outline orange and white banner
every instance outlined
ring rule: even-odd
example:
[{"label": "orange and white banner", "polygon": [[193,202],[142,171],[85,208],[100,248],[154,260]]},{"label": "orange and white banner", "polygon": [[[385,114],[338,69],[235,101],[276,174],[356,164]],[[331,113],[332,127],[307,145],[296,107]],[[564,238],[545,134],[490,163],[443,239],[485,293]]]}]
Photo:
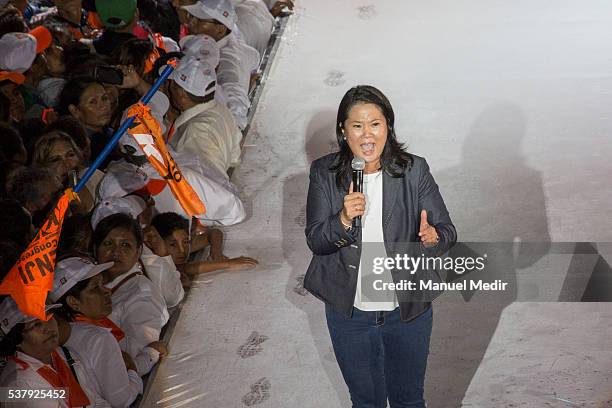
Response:
[{"label": "orange and white banner", "polygon": [[173,194],[187,214],[191,216],[199,216],[204,215],[206,211],[205,206],[192,187],[184,177],[168,150],[162,136],[162,131],[160,126],[156,119],[150,114],[150,108],[141,103],[137,103],[128,109],[128,117],[136,116],[133,126],[128,129],[128,133],[133,136],[147,157],[151,164],[161,176],[168,184]]},{"label": "orange and white banner", "polygon": [[35,317],[41,320],[47,320],[45,307],[47,292],[52,290],[57,246],[65,213],[74,194],[71,190],[67,190],[60,199],[48,219],[40,229],[34,239],[22,254],[17,262],[11,269],[0,285],[0,294],[10,295],[17,304],[21,312],[26,315]]}]

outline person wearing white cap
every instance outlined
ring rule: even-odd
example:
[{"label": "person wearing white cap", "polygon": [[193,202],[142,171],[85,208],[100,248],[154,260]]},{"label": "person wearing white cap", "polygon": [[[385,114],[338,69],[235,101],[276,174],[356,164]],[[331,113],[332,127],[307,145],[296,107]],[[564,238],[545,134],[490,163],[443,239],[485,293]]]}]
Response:
[{"label": "person wearing white cap", "polygon": [[[7,365],[0,371],[0,386],[13,389],[32,390],[54,388],[68,388],[66,399],[50,400],[35,400],[27,402],[27,407],[35,408],[112,407],[96,393],[90,385],[87,374],[79,362],[73,360],[72,355],[64,348],[59,347],[59,335],[57,322],[52,316],[46,321],[26,316],[21,313],[12,298],[7,297],[0,304],[0,328],[4,336],[0,343],[0,355],[7,358]],[[23,407],[25,402],[3,402],[3,407],[11,408]],[[60,306],[55,304],[46,306],[47,312]]]},{"label": "person wearing white cap", "polygon": [[[126,154],[127,159],[115,160],[106,168],[106,173],[97,190],[99,201],[111,197],[121,197],[136,192],[146,194],[154,197],[156,211],[161,212],[175,212],[185,217],[190,218],[172,192],[166,181],[161,178],[159,174],[148,161],[141,149],[130,135],[124,135],[119,142],[123,149],[132,151]],[[246,213],[236,187],[228,180],[227,173],[222,173],[203,157],[197,156],[189,150],[178,152],[168,145],[168,150],[179,167],[183,175],[206,206],[206,213],[197,215],[198,220],[205,225],[221,225],[228,226],[236,224],[245,219]]]},{"label": "person wearing white cap", "polygon": [[39,27],[27,33],[19,32],[8,33],[0,36],[0,93],[4,94],[10,101],[10,113],[12,122],[20,122],[24,117],[26,113],[24,99],[20,90],[18,87],[26,81],[25,73],[30,69],[37,55],[43,53],[48,48],[52,41],[50,32],[45,27]]},{"label": "person wearing white cap", "polygon": [[[220,59],[220,53],[219,48],[215,40],[210,36],[203,34],[197,35],[188,35],[182,38],[179,44],[182,49],[185,56],[192,56],[214,68],[216,73],[218,72]],[[229,99],[222,85],[217,82],[215,90],[215,99],[221,104],[229,108]],[[242,119],[233,115],[237,123]]]},{"label": "person wearing white cap", "polygon": [[184,290],[180,278],[180,274],[165,246],[164,242],[155,228],[149,225],[152,214],[144,221],[144,212],[152,212],[143,199],[135,195],[130,195],[123,197],[111,197],[103,200],[94,208],[91,221],[94,230],[100,221],[113,214],[122,213],[130,215],[133,219],[137,219],[143,228],[144,242],[143,250],[140,259],[147,276],[160,290],[169,309],[178,305],[184,296]]},{"label": "person wearing white cap", "polygon": [[169,88],[172,103],[181,113],[174,123],[174,132],[170,139],[169,144],[178,151],[189,150],[195,154],[204,157],[215,166],[217,170],[227,178],[227,170],[239,164],[241,151],[240,146],[242,135],[230,111],[214,99],[216,80],[215,69],[192,56],[186,56],[179,63],[175,71],[171,74]]},{"label": "person wearing white cap", "polygon": [[122,408],[129,407],[143,390],[143,383],[130,356],[123,355],[119,343],[125,336],[122,330],[107,317],[112,311],[111,291],[103,286],[101,272],[113,266],[112,262],[97,265],[89,259],[82,257],[70,257],[61,260],[56,264],[53,289],[49,294],[49,299],[62,305],[57,314],[63,318],[58,320],[60,342],[82,365],[89,375],[91,387],[114,408]]},{"label": "person wearing white cap", "polygon": [[115,323],[124,331],[125,335],[120,344],[122,350],[133,356],[139,376],[148,373],[161,357],[167,353],[166,345],[158,339],[163,326],[167,323],[169,316],[165,301],[158,287],[145,275],[139,259],[142,253],[143,240],[142,231],[137,221],[127,214],[117,213],[102,219],[97,225],[92,237],[94,253],[99,263],[114,261],[114,265],[103,272],[105,286],[111,290],[113,309],[109,317]]},{"label": "person wearing white cap", "polygon": [[262,58],[268,45],[274,24],[274,18],[267,6],[262,0],[232,0],[237,16],[237,25],[246,43],[258,51]]},{"label": "person wearing white cap", "polygon": [[238,126],[243,130],[246,126],[250,101],[248,97],[251,75],[258,67],[260,60],[259,52],[245,43],[240,34],[236,24],[237,18],[235,10],[229,0],[199,0],[194,4],[181,7],[189,13],[188,28],[190,35],[207,34],[216,40],[220,50],[220,59],[217,80],[224,90],[228,97],[228,106],[236,118]]}]

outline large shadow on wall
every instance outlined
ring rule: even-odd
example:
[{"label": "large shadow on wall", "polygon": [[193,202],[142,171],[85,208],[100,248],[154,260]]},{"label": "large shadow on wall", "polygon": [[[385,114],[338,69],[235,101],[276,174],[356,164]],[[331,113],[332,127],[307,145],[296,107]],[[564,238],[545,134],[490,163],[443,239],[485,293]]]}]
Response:
[{"label": "large shadow on wall", "polygon": [[[312,398],[314,403],[330,393],[338,396],[339,404],[329,402],[331,406],[346,406],[348,402],[348,394],[335,360],[325,321],[323,302],[310,295],[303,287],[303,279],[311,258],[311,252],[306,243],[305,236],[307,191],[309,183],[309,167],[313,160],[332,152],[337,151],[337,143],[335,135],[336,112],[329,110],[315,113],[308,124],[305,137],[305,150],[307,161],[305,171],[287,177],[283,183],[282,238],[282,245],[284,260],[288,263],[290,272],[286,287],[286,298],[302,313],[307,316],[309,327],[309,333],[304,333],[305,337],[311,338],[318,353],[318,358],[326,373],[330,389],[313,390],[318,397]],[[325,380],[318,380],[319,385]]]},{"label": "large shadow on wall", "polygon": [[[526,120],[520,106],[507,102],[497,102],[487,106],[474,122],[463,146],[461,164],[439,172],[433,171],[462,242],[483,242],[484,246],[458,244],[454,249],[455,255],[473,256],[484,249],[487,254],[486,280],[501,279],[509,283],[507,290],[502,292],[447,292],[436,301],[434,307],[434,324],[427,375],[426,390],[429,404],[434,407],[459,407],[482,360],[505,307],[515,301],[517,296],[517,270],[531,266],[546,253],[550,241],[541,174],[527,164],[521,154],[521,143],[525,134]],[[537,287],[527,288],[533,292],[528,298],[537,298]],[[545,242],[535,248],[527,242]],[[469,276],[474,280],[483,276]]]}]

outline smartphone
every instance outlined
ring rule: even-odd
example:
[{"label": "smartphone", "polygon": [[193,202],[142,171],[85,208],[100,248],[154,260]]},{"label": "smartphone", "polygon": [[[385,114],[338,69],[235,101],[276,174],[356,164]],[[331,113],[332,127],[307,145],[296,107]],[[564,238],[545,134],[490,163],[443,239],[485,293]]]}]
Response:
[{"label": "smartphone", "polygon": [[101,65],[95,67],[93,75],[96,81],[114,85],[121,85],[123,82],[123,72],[119,69],[111,66]]}]

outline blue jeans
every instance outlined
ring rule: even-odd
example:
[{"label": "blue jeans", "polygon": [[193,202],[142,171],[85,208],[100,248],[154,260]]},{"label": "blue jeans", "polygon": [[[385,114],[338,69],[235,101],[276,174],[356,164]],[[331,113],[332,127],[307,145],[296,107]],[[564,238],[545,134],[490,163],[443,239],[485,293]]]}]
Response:
[{"label": "blue jeans", "polygon": [[424,398],[424,381],[432,327],[432,307],[409,322],[401,322],[399,308],[392,311],[379,311],[367,312],[354,308],[350,319],[326,306],[326,315],[328,328],[337,361],[349,390],[353,408],[386,408],[388,399],[391,408],[422,408],[426,406]]}]

